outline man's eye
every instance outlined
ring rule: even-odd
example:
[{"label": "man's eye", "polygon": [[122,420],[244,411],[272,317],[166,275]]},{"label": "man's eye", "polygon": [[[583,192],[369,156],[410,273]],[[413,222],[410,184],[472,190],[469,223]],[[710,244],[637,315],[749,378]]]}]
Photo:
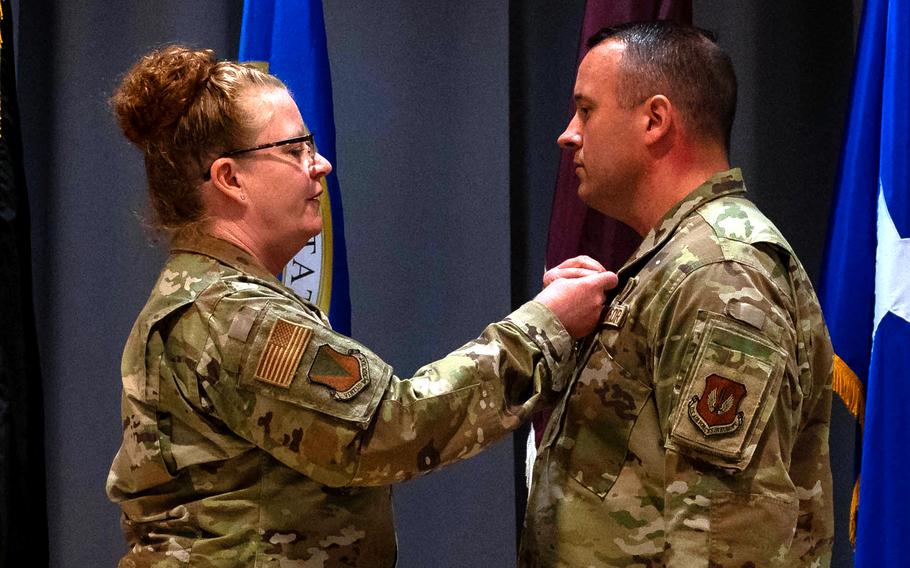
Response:
[{"label": "man's eye", "polygon": [[297,158],[301,157],[305,151],[304,146],[300,145],[289,146],[288,152],[292,155]]}]

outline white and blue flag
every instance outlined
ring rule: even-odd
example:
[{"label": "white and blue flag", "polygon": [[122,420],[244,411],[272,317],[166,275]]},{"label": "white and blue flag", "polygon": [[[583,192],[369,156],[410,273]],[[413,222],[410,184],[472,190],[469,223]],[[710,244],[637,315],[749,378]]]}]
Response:
[{"label": "white and blue flag", "polygon": [[910,53],[910,0],[866,0],[860,32],[850,113],[842,159],[822,287],[822,304],[838,358],[834,388],[847,400],[857,401],[852,407],[863,428],[855,525],[857,568],[900,565],[906,556],[906,544],[910,538],[910,515],[907,510],[907,473],[910,469],[910,267]]}]

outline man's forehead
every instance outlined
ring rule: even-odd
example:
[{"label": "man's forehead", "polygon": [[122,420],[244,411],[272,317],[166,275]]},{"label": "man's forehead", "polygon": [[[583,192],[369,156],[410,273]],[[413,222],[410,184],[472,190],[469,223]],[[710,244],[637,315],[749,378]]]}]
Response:
[{"label": "man's forehead", "polygon": [[625,49],[623,45],[616,41],[609,40],[596,46],[589,51],[580,64],[576,80],[575,91],[575,99],[589,97],[591,91],[596,89],[606,83],[612,83],[615,79],[615,71]]},{"label": "man's forehead", "polygon": [[579,74],[583,68],[597,72],[603,72],[607,68],[612,67],[619,63],[626,48],[623,44],[615,40],[607,40],[590,49],[583,59],[579,69]]}]

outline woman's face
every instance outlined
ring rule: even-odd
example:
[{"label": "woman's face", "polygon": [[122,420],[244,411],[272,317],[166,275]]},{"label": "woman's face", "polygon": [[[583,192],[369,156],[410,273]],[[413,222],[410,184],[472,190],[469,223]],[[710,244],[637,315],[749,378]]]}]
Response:
[{"label": "woman's face", "polygon": [[[236,157],[248,205],[243,220],[246,229],[259,243],[266,256],[263,261],[284,258],[285,263],[312,238],[322,230],[322,221],[320,213],[320,196],[323,191],[323,179],[332,169],[331,164],[317,153],[312,160],[304,142],[298,142],[250,152]],[[308,133],[295,102],[285,89],[269,89],[256,92],[246,100],[249,109],[263,126],[250,146],[272,143],[298,137]]]}]

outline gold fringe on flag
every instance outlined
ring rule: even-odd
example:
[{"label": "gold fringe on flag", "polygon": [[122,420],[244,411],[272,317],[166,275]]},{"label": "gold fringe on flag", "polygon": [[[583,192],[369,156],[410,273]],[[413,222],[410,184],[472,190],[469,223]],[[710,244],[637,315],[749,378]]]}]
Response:
[{"label": "gold fringe on flag", "polygon": [[832,385],[833,390],[842,400],[850,412],[863,428],[865,406],[863,386],[857,376],[839,356],[834,355],[834,359]]},{"label": "gold fringe on flag", "polygon": [[858,475],[852,493],[849,530],[849,536],[851,544],[855,549],[857,525],[857,516],[859,497],[859,489],[860,479]]},{"label": "gold fringe on flag", "polygon": [[[863,386],[857,376],[839,356],[834,355],[832,375],[832,389],[841,399],[860,426],[860,437],[864,426],[865,403]],[[853,490],[851,502],[849,535],[851,544],[855,548],[857,523],[857,516],[859,497],[859,487],[860,479],[858,475]]]}]

